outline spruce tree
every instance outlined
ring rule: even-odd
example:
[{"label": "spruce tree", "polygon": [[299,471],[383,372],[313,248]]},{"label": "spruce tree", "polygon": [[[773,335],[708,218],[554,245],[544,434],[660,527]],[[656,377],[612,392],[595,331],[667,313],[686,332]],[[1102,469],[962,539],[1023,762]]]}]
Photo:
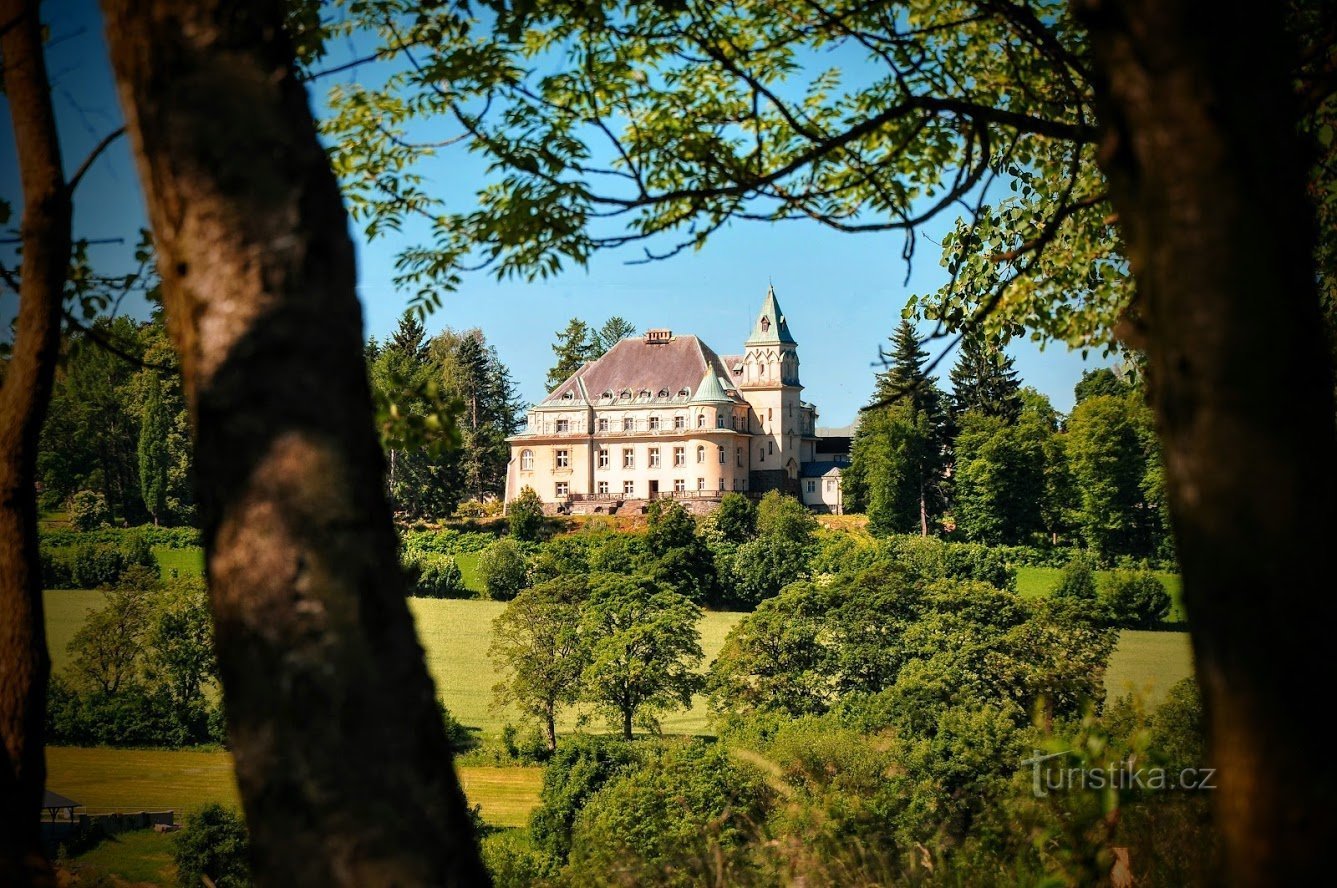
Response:
[{"label": "spruce tree", "polygon": [[981,335],[967,333],[962,339],[958,358],[950,373],[952,388],[952,412],[957,418],[969,411],[977,411],[985,415],[1000,417],[1010,423],[1016,420],[1021,410],[1020,383],[1012,358],[1006,354],[998,341]]},{"label": "spruce tree", "polygon": [[602,356],[621,340],[636,334],[636,327],[624,318],[615,315],[611,317],[593,334],[590,360],[592,360]]},{"label": "spruce tree", "polygon": [[406,310],[400,319],[397,328],[384,347],[397,349],[404,355],[420,361],[426,357],[426,335],[424,326],[415,312],[411,310]]},{"label": "spruce tree", "polygon": [[547,375],[547,391],[553,391],[588,361],[593,359],[597,351],[596,342],[598,334],[579,318],[572,318],[564,330],[558,332],[556,343],[551,347],[558,359]]},{"label": "spruce tree", "polygon": [[[891,349],[881,353],[888,368],[877,376],[871,410],[856,436],[853,471],[858,498],[866,498],[870,517],[876,511],[878,531],[906,531],[915,529],[925,536],[945,507],[945,469],[947,461],[947,418],[941,390],[926,370],[927,355],[912,324],[903,319],[891,340]],[[873,418],[875,413],[895,414],[882,423]]]}]

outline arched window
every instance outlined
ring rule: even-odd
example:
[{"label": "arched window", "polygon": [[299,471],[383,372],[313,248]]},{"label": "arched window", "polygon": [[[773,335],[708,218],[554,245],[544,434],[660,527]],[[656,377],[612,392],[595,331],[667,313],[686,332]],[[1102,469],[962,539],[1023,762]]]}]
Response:
[{"label": "arched window", "polygon": [[697,428],[704,428],[705,424],[705,417],[704,413],[697,415]]},{"label": "arched window", "polygon": [[522,470],[531,471],[533,470],[533,451],[526,449],[521,453],[521,466]]},{"label": "arched window", "polygon": [[705,459],[705,449],[704,445],[699,445],[697,448],[697,463],[703,463]]},{"label": "arched window", "polygon": [[718,461],[720,464],[724,464],[726,460],[726,455],[725,447],[721,445],[722,446],[718,446]]}]

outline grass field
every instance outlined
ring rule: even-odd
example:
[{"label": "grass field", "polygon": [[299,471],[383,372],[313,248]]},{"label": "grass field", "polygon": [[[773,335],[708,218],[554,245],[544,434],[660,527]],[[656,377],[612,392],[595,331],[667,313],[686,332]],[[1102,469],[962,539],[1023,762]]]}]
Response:
[{"label": "grass field", "polygon": [[164,578],[170,577],[173,570],[177,571],[180,576],[199,576],[203,574],[204,568],[204,556],[202,547],[171,548],[164,546],[156,546],[152,550]]},{"label": "grass field", "polygon": [[[234,808],[239,805],[230,752],[222,751],[170,750],[52,747],[47,750],[48,787],[83,804],[89,812],[116,810],[173,810],[182,815],[206,803],[215,801]],[[470,804],[479,804],[486,822],[504,827],[525,826],[530,811],[537,805],[542,769],[537,767],[463,767],[457,768]]]},{"label": "grass field", "polygon": [[125,833],[102,841],[96,847],[63,865],[66,870],[79,873],[81,884],[103,884],[96,880],[96,876],[113,877],[117,880],[107,883],[114,885],[141,885],[170,886],[175,884],[176,869],[172,857],[172,836],[145,830]]},{"label": "grass field", "polygon": [[[1062,569],[1049,567],[1018,567],[1017,572],[1017,592],[1024,597],[1039,597],[1047,595],[1055,589],[1061,579]],[[1181,581],[1177,574],[1166,572],[1156,572],[1156,576],[1162,581],[1171,597],[1172,607],[1169,618],[1173,622],[1182,622],[1184,618],[1181,602]],[[1109,575],[1110,571],[1097,571],[1098,583]]]}]

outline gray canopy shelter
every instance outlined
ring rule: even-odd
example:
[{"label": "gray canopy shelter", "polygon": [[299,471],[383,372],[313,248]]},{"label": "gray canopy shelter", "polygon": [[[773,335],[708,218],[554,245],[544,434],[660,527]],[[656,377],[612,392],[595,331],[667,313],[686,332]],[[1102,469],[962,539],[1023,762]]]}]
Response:
[{"label": "gray canopy shelter", "polygon": [[52,821],[62,819],[60,812],[64,812],[64,819],[73,820],[74,808],[81,806],[79,803],[64,796],[49,790],[45,790],[42,808]]}]

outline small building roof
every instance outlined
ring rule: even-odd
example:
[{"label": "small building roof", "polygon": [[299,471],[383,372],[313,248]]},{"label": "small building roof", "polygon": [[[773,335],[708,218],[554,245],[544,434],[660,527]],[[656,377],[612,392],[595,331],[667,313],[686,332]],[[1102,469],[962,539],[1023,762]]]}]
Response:
[{"label": "small building roof", "polygon": [[78,807],[82,804],[48,789],[44,793],[42,808],[46,809],[55,808],[71,808]]},{"label": "small building roof", "polygon": [[832,474],[840,474],[842,469],[848,467],[848,463],[837,461],[817,461],[803,464],[801,468],[801,476],[805,478],[817,478]]}]

